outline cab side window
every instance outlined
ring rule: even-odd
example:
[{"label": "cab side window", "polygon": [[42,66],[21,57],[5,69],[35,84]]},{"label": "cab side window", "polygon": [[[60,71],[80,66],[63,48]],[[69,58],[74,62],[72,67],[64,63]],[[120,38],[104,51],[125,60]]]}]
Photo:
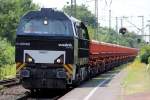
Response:
[{"label": "cab side window", "polygon": [[84,27],[81,25],[79,26],[77,26],[77,30],[78,36],[80,39],[89,39],[88,34],[86,27]]}]

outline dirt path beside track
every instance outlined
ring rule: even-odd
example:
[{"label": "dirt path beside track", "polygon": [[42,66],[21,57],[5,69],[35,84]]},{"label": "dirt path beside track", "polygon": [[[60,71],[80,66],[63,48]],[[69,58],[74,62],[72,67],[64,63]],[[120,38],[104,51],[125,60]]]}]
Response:
[{"label": "dirt path beside track", "polygon": [[144,93],[140,93],[129,95],[125,95],[123,99],[124,100],[150,100],[150,92],[142,92]]}]

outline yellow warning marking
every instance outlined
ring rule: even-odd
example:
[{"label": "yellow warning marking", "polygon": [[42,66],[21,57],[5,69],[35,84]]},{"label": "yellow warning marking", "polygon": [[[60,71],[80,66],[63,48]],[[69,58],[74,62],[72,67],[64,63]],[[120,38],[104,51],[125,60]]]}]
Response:
[{"label": "yellow warning marking", "polygon": [[20,63],[16,63],[16,66],[18,66],[22,63],[18,62]]},{"label": "yellow warning marking", "polygon": [[64,67],[69,73],[70,74],[72,75],[73,74],[72,70],[69,69],[67,65],[64,65]]},{"label": "yellow warning marking", "polygon": [[16,64],[16,68],[19,69],[17,68],[23,64],[19,62],[19,63]]},{"label": "yellow warning marking", "polygon": [[72,70],[73,70],[73,68],[71,64],[67,64],[68,67]]},{"label": "yellow warning marking", "polygon": [[21,70],[26,64],[24,62],[17,70],[17,72]]}]

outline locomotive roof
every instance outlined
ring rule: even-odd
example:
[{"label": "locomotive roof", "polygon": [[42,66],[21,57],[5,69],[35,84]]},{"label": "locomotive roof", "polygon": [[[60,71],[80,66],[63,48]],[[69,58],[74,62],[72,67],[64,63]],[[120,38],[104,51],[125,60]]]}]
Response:
[{"label": "locomotive roof", "polygon": [[54,20],[52,19],[65,20],[70,20],[74,22],[82,22],[77,19],[68,15],[61,11],[55,10],[57,9],[47,8],[41,8],[41,10],[39,11],[31,11],[26,14],[21,18],[26,19],[36,19],[45,18],[50,19]]}]

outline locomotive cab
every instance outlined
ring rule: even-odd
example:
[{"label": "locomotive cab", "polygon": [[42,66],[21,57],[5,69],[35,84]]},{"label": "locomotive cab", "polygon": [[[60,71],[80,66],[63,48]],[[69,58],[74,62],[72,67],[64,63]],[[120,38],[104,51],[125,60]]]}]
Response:
[{"label": "locomotive cab", "polygon": [[89,44],[89,38],[87,29],[85,25],[81,22],[72,17],[67,16],[67,15],[62,12],[58,11],[48,8],[42,8],[41,11],[33,11],[29,12],[22,17],[20,21],[20,23],[17,30],[16,43],[16,65],[17,73],[19,73],[22,84],[25,88],[30,89],[48,89],[63,89],[72,84],[75,82],[79,81],[84,80],[87,75],[87,72],[85,76],[82,71],[87,71],[88,66]]}]

